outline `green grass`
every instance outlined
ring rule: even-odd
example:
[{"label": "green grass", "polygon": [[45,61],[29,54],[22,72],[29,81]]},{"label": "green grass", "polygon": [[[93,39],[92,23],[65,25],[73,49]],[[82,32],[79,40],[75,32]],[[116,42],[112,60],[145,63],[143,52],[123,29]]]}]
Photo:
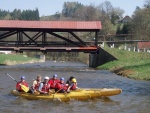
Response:
[{"label": "green grass", "polygon": [[114,49],[106,47],[104,49],[111,54],[117,58],[119,60],[112,61],[102,65],[97,68],[101,69],[105,69],[110,70],[114,72],[123,76],[128,76],[126,77],[142,80],[150,80],[150,53],[140,52],[133,52],[124,50]]},{"label": "green grass", "polygon": [[17,64],[30,63],[35,62],[40,60],[35,58],[26,57],[22,55],[14,54],[0,54],[0,65],[13,65]]}]

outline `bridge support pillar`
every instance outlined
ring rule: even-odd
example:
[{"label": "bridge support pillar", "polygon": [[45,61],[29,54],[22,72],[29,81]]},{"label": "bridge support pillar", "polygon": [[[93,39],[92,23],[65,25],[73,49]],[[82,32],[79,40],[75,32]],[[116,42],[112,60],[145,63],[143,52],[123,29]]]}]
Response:
[{"label": "bridge support pillar", "polygon": [[98,55],[96,54],[89,54],[89,67],[97,67],[97,59]]}]

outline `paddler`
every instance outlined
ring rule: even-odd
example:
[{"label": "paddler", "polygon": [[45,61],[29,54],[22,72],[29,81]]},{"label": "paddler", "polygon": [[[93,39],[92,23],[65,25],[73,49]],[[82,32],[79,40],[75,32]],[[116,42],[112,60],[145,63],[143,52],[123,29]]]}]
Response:
[{"label": "paddler", "polygon": [[67,90],[67,92],[70,92],[70,90],[76,90],[78,88],[77,85],[77,81],[74,77],[71,81],[71,82],[68,87]]},{"label": "paddler", "polygon": [[34,93],[38,91],[42,78],[42,77],[43,76],[39,75],[38,74],[37,79],[34,80],[32,85],[31,89],[33,92]]},{"label": "paddler", "polygon": [[54,77],[50,79],[48,83],[49,83],[50,87],[50,89],[55,89],[56,84],[60,81],[57,79],[57,74],[55,74],[52,76]]},{"label": "paddler", "polygon": [[56,85],[56,90],[55,88],[56,92],[61,93],[62,93],[66,92],[67,88],[65,83],[64,82],[64,78],[62,78],[64,77],[60,78],[60,83],[59,81]]},{"label": "paddler", "polygon": [[49,78],[47,75],[45,78],[44,76],[44,81],[40,83],[39,89],[37,90],[41,93],[39,94],[48,94],[50,90],[50,85],[48,84]]},{"label": "paddler", "polygon": [[21,87],[21,85],[23,85],[27,87],[28,89],[28,84],[25,80],[25,76],[21,76],[21,80],[18,82],[17,82],[16,86],[16,90],[20,92],[24,92],[24,91]]},{"label": "paddler", "polygon": [[73,78],[76,78],[72,76],[67,80],[66,84],[68,87],[71,83]]}]

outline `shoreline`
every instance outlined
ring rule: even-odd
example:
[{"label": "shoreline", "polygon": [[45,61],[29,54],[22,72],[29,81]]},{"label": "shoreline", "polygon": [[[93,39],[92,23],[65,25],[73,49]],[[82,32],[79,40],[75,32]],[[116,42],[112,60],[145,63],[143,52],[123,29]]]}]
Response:
[{"label": "shoreline", "polygon": [[11,65],[24,64],[29,63],[44,62],[44,60],[36,58],[28,57],[23,55],[13,54],[0,54],[0,66],[4,66],[5,64],[5,66],[9,65],[7,66]]},{"label": "shoreline", "polygon": [[109,70],[114,73],[118,75],[119,76],[127,77],[128,78],[138,80],[150,81],[150,69],[149,71],[150,63],[150,54],[148,53],[140,52],[136,52],[124,50],[120,50],[116,48],[112,48],[106,47],[103,49],[108,52],[116,58],[118,59],[116,60],[114,60],[101,65],[96,68],[98,69],[102,69]]}]

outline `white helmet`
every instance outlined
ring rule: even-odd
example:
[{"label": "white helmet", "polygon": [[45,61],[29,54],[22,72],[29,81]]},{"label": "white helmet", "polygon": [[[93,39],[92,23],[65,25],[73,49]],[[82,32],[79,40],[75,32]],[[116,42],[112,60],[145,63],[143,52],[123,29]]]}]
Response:
[{"label": "white helmet", "polygon": [[49,79],[49,77],[47,76],[43,79]]}]

